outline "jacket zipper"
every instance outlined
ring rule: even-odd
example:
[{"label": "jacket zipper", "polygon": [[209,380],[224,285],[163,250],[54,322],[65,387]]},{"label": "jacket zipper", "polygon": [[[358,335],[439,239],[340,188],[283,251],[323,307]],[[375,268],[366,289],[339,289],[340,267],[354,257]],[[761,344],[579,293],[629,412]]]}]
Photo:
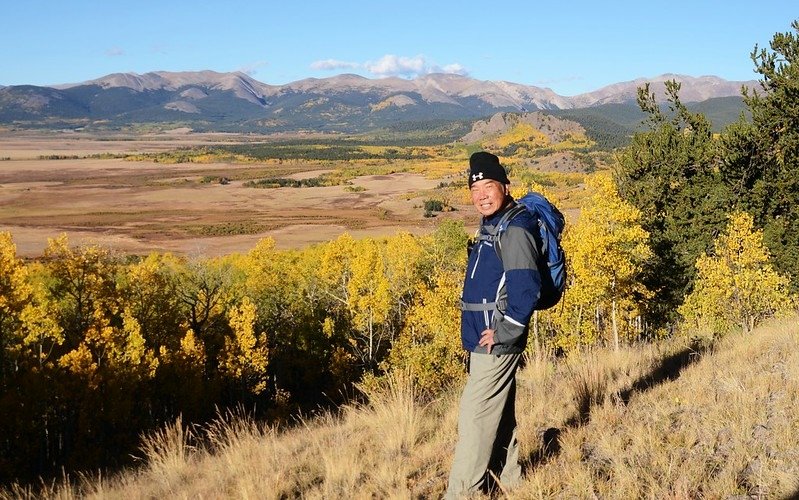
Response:
[{"label": "jacket zipper", "polygon": [[474,266],[470,275],[470,279],[474,279],[474,276],[479,263],[481,251],[483,246],[484,246],[482,240],[478,246],[478,250],[477,255]]}]

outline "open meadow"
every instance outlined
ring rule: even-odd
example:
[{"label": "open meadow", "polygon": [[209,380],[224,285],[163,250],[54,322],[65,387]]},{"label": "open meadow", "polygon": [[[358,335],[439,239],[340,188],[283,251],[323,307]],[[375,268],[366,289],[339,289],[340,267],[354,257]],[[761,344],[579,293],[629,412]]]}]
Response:
[{"label": "open meadow", "polygon": [[[278,248],[294,248],[329,240],[346,231],[356,237],[390,235],[401,229],[417,234],[429,232],[437,221],[424,215],[424,195],[441,183],[441,179],[422,174],[424,160],[396,160],[393,169],[388,160],[360,161],[364,173],[335,186],[247,188],[244,183],[264,178],[310,179],[349,165],[349,160],[268,159],[244,162],[212,158],[201,161],[160,161],[156,155],[183,149],[253,143],[259,137],[222,134],[165,134],[161,136],[101,137],[75,133],[4,133],[0,135],[0,231],[11,231],[20,256],[30,257],[40,256],[49,239],[65,232],[72,244],[97,244],[128,254],[146,254],[153,251],[193,255],[216,256],[249,250],[263,237],[273,237]],[[443,216],[470,217],[470,211],[453,211]],[[144,155],[131,162],[130,155]]]}]

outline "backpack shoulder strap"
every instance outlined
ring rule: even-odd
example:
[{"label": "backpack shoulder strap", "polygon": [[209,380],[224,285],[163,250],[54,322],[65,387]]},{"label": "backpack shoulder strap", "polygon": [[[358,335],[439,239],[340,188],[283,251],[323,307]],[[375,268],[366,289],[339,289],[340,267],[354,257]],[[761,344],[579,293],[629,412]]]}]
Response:
[{"label": "backpack shoulder strap", "polygon": [[495,251],[500,260],[502,260],[501,251],[501,246],[500,237],[501,233],[505,231],[510,221],[514,219],[519,214],[526,211],[528,209],[523,205],[518,203],[506,212],[500,219],[496,225],[494,234],[492,236],[491,240],[494,245]]}]

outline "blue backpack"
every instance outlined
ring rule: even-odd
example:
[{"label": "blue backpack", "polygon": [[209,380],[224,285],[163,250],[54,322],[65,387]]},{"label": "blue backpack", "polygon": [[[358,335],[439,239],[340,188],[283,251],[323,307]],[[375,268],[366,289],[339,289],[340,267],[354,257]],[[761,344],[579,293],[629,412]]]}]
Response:
[{"label": "blue backpack", "polygon": [[560,242],[565,223],[565,219],[561,212],[541,194],[534,192],[530,192],[517,201],[517,205],[506,213],[497,224],[493,233],[479,236],[483,240],[491,241],[498,256],[502,260],[499,237],[502,232],[507,229],[508,223],[517,215],[525,210],[531,213],[537,221],[541,244],[538,253],[540,257],[538,267],[542,282],[540,296],[535,308],[539,310],[549,309],[559,302],[564,292],[566,284],[566,262],[565,253]]}]

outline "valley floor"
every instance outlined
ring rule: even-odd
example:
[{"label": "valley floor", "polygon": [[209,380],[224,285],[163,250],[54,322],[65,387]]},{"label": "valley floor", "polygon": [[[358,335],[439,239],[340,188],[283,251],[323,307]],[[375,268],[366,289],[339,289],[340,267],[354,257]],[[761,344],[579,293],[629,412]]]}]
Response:
[{"label": "valley floor", "polygon": [[[69,134],[14,134],[0,135],[0,230],[12,233],[20,257],[40,257],[49,239],[66,232],[71,243],[81,245],[96,244],[127,254],[145,255],[154,251],[196,256],[218,256],[249,251],[261,238],[272,237],[279,249],[297,248],[334,239],[346,231],[357,238],[392,235],[401,230],[421,234],[432,230],[437,220],[424,217],[422,193],[431,190],[441,181],[416,173],[399,171],[384,175],[361,175],[346,185],[295,188],[289,187],[259,189],[244,186],[248,180],[274,177],[300,179],[318,175],[348,163],[293,160],[284,162],[276,160],[253,163],[219,162],[160,163],[156,161],[127,161],[118,155],[173,152],[189,147],[247,143],[253,137],[218,134],[155,137],[107,138]],[[465,216],[466,212],[453,212],[447,216]]]}]

